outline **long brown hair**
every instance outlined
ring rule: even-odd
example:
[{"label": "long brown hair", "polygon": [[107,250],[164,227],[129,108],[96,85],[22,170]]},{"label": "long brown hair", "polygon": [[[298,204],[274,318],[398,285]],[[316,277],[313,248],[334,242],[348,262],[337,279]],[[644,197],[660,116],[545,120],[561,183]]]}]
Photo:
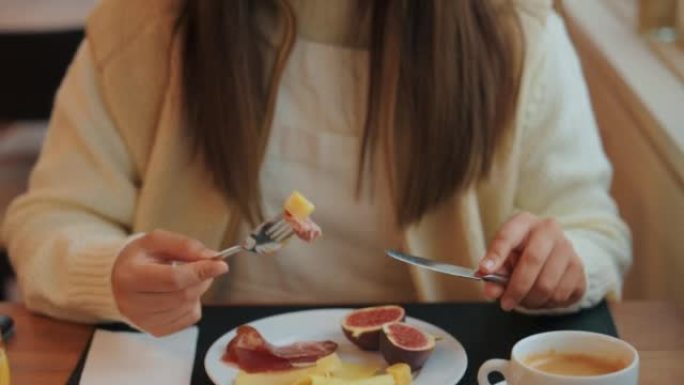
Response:
[{"label": "long brown hair", "polygon": [[[487,175],[492,166],[496,152],[514,118],[520,78],[519,29],[511,0],[372,0],[370,4],[369,69],[368,110],[359,160],[359,182],[364,172],[375,167],[373,154],[382,145],[388,155],[384,164],[390,177],[397,220],[402,226],[419,220],[424,214]],[[248,221],[253,223],[261,219],[259,173],[269,134],[276,87],[294,37],[292,12],[284,1],[250,0],[188,0],[184,16],[183,93],[187,125],[197,151],[203,158],[217,185]],[[257,19],[259,13],[281,21],[281,44],[273,47]],[[276,53],[274,63],[267,69],[265,56],[269,49]]]}]

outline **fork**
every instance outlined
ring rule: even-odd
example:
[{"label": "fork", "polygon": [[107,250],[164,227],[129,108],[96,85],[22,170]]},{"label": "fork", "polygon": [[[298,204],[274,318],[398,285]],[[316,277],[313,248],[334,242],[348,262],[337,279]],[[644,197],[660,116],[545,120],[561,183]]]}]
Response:
[{"label": "fork", "polygon": [[284,219],[283,213],[262,223],[251,232],[241,244],[224,249],[217,254],[213,259],[224,259],[241,251],[246,251],[258,254],[266,254],[274,252],[280,249],[285,241],[293,235],[294,231],[289,223]]}]

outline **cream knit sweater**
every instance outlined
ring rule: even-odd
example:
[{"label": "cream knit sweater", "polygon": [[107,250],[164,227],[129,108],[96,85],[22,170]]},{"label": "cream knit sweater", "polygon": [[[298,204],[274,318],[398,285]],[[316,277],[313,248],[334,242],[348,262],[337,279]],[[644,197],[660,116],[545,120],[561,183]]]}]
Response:
[{"label": "cream knit sweater", "polygon": [[[173,26],[179,11],[179,0],[104,0],[90,18],[85,41],[58,92],[47,138],[39,161],[31,177],[29,191],[14,202],[6,213],[3,234],[28,307],[51,316],[86,322],[121,319],[112,295],[110,275],[116,255],[132,234],[160,228],[187,234],[215,249],[233,240],[238,224],[234,210],[213,186],[201,164],[192,158],[180,124],[178,42]],[[502,149],[491,177],[437,209],[405,232],[405,245],[410,252],[461,264],[476,265],[500,225],[515,212],[524,211],[559,220],[585,265],[589,284],[585,297],[569,310],[593,305],[606,296],[619,298],[623,276],[631,260],[629,234],[608,193],[612,170],[603,152],[579,63],[560,19],[551,11],[550,0],[518,0],[526,41],[526,58],[517,120],[509,144]],[[419,298],[425,301],[480,299],[480,285],[413,269],[412,276]]]}]

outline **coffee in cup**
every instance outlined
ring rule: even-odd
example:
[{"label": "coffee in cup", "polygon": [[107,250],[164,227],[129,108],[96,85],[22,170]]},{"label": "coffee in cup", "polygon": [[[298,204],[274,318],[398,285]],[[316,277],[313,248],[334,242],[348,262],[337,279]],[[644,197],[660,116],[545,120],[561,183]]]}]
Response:
[{"label": "coffee in cup", "polygon": [[601,334],[581,331],[557,331],[534,335],[519,341],[513,348],[510,360],[495,359],[485,362],[481,367],[478,374],[479,385],[491,385],[487,377],[493,372],[500,372],[506,379],[507,385],[638,385],[638,367],[639,359],[637,351],[629,344],[617,338]]},{"label": "coffee in cup", "polygon": [[613,357],[604,357],[595,355],[580,353],[561,353],[552,350],[548,352],[531,355],[525,358],[523,362],[530,367],[546,373],[573,376],[593,376],[607,374],[620,371],[630,364],[621,358]]}]

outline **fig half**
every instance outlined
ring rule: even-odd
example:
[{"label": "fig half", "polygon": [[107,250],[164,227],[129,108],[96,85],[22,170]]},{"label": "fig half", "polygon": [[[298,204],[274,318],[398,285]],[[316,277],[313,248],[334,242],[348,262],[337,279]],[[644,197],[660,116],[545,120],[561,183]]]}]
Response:
[{"label": "fig half", "polygon": [[402,307],[394,305],[385,305],[354,310],[343,319],[341,325],[345,336],[353,343],[361,349],[375,351],[379,349],[379,344],[381,332],[384,324],[401,321],[405,319],[405,311]]},{"label": "fig half", "polygon": [[433,351],[435,346],[435,337],[426,333],[414,326],[401,322],[394,322],[383,325],[380,340],[379,349],[388,364],[407,363],[413,372],[422,367]]}]

